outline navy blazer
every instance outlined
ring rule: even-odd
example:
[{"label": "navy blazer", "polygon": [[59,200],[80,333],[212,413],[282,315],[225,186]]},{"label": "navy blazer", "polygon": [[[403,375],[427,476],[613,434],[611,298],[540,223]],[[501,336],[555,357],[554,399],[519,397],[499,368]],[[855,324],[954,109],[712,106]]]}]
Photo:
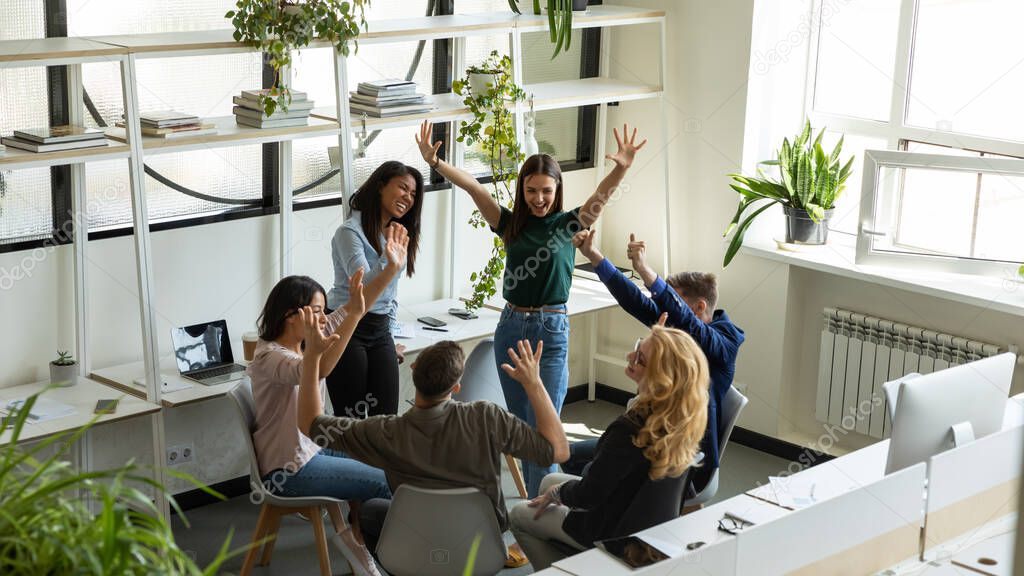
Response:
[{"label": "navy blazer", "polygon": [[688,332],[701,348],[707,358],[711,380],[709,398],[708,424],[701,448],[706,457],[699,477],[708,477],[712,471],[719,467],[718,433],[721,416],[719,408],[733,381],[738,350],[745,338],[743,330],[734,325],[723,310],[715,310],[712,321],[708,324],[701,321],[676,292],[659,277],[650,288],[651,298],[647,297],[640,288],[613,266],[609,260],[604,259],[594,270],[623,309],[647,326],[655,324],[663,312],[669,314],[665,325]]}]

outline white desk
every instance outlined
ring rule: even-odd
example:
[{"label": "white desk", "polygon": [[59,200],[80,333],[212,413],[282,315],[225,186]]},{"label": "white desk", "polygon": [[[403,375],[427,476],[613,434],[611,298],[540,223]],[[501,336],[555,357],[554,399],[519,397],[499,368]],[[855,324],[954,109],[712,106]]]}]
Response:
[{"label": "white desk", "polygon": [[[162,393],[161,404],[165,407],[174,407],[223,396],[236,385],[237,381],[209,386],[181,377],[173,358],[168,358],[161,361],[161,376],[173,387],[188,385],[185,389]],[[146,387],[134,382],[142,378],[145,372],[143,362],[139,361],[132,363],[94,370],[90,377],[107,385],[140,398],[146,398]]]},{"label": "white desk", "polygon": [[[93,411],[98,400],[120,398],[116,411],[111,414],[102,415],[97,418],[96,424],[103,424],[158,412],[161,407],[130,395],[125,395],[110,387],[90,379],[78,377],[74,386],[53,388],[46,391],[40,396],[73,406],[77,412],[67,416],[38,423],[25,423],[18,443],[44,439],[49,436],[77,429],[85,425],[95,417]],[[49,385],[48,381],[0,389],[0,405],[6,406],[8,401],[23,398],[41,392]],[[0,432],[0,444],[6,444],[10,441],[11,429]]]}]

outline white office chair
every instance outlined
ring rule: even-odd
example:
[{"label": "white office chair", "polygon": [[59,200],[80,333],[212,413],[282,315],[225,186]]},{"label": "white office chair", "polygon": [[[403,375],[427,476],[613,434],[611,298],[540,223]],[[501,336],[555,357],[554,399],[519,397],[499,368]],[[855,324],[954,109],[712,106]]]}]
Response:
[{"label": "white office chair", "polygon": [[[476,345],[466,362],[463,376],[461,381],[462,385],[460,392],[453,396],[456,401],[467,402],[485,400],[493,403],[507,411],[507,406],[500,383],[494,358],[493,339],[484,339]],[[506,455],[507,464],[521,498],[526,499],[527,495],[525,484],[520,467],[515,458],[510,455]]]},{"label": "white office chair", "polygon": [[327,541],[321,513],[326,508],[337,533],[343,525],[340,504],[344,501],[329,497],[284,497],[268,492],[261,479],[256,453],[252,440],[252,433],[255,426],[255,407],[250,380],[244,377],[227,395],[233,400],[238,411],[250,460],[250,485],[262,504],[256,528],[241,570],[241,576],[249,576],[261,546],[256,543],[266,538],[271,538],[262,546],[263,552],[259,565],[266,567],[270,562],[282,516],[298,512],[305,514],[312,523],[319,556],[321,576],[330,576],[331,572]]},{"label": "white office chair", "polygon": [[437,490],[425,489],[403,484],[395,493],[378,541],[376,552],[382,566],[393,576],[447,576],[453,574],[463,574],[474,538],[480,537],[472,574],[476,576],[491,576],[504,569],[506,550],[491,501],[476,488],[464,488]]},{"label": "white office chair", "polygon": [[[729,439],[741,412],[748,402],[748,398],[731,385],[723,400],[721,411],[721,419],[719,423],[718,446],[719,463],[721,464]],[[705,486],[692,498],[686,500],[683,505],[684,508],[689,508],[707,503],[714,497],[718,490],[720,469],[715,469],[712,473]],[[693,475],[699,476],[699,468]]]}]

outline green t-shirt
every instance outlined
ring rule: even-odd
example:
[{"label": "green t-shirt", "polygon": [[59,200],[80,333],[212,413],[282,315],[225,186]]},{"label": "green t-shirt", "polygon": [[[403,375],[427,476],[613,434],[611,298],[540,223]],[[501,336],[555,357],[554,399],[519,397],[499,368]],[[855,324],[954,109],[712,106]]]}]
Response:
[{"label": "green t-shirt", "polygon": [[[515,306],[531,307],[562,304],[568,301],[576,250],[571,241],[573,235],[583,229],[578,217],[579,207],[570,211],[553,213],[543,217],[528,216],[527,224],[516,240],[506,247],[506,260],[503,281],[503,298]],[[502,236],[511,221],[512,212],[503,207],[498,226],[493,231]]]}]

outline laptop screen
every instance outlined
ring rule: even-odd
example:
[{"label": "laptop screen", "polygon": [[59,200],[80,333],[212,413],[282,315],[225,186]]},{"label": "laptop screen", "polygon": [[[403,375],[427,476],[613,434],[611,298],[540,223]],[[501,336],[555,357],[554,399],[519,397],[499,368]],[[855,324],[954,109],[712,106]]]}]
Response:
[{"label": "laptop screen", "polygon": [[212,322],[203,323],[185,327],[172,329],[172,342],[175,353],[175,359],[180,372],[184,374],[194,371],[234,363],[225,319]]}]

